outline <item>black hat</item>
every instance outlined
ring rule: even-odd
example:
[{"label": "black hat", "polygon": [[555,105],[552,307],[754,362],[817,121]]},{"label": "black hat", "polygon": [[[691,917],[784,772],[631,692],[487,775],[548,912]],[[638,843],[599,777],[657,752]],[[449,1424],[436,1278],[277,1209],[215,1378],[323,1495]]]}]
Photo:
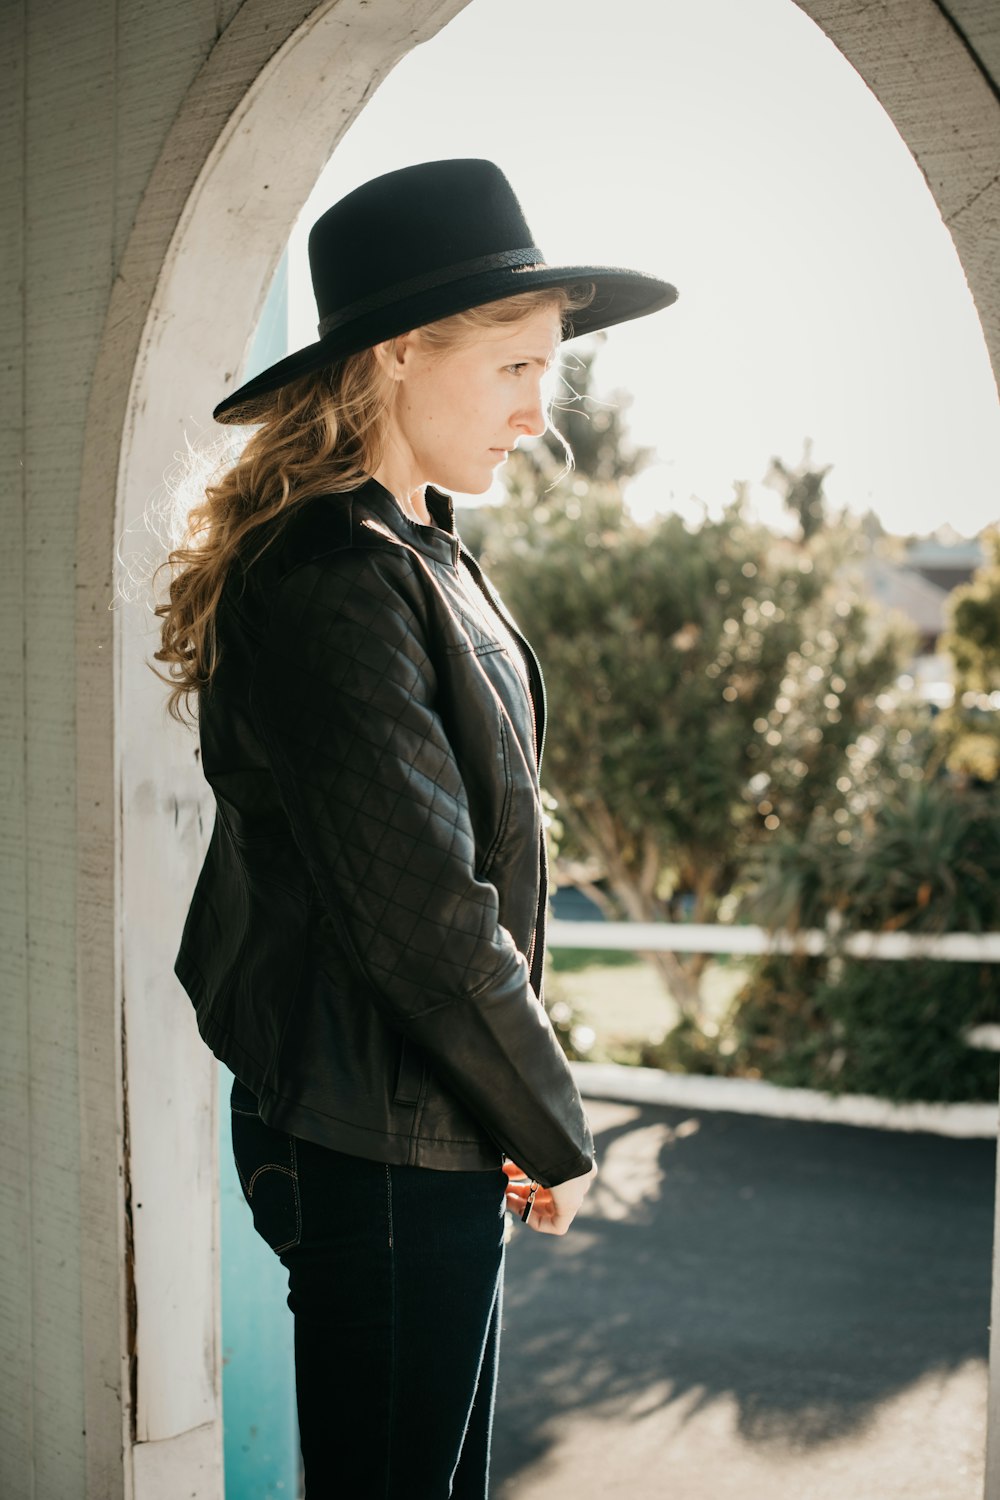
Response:
[{"label": "black hat", "polygon": [[678,294],[671,284],[635,270],[592,266],[546,267],[508,180],[494,163],[478,159],[447,159],[405,167],[370,180],[333,205],[315,223],[309,235],[310,268],[319,317],[319,340],[279,361],[243,385],[214,408],[219,422],[252,421],[257,398],[334,361],[442,317],[530,290],[590,281],[596,287],[593,302],[572,318],[574,337],[657,311],[673,303]]}]

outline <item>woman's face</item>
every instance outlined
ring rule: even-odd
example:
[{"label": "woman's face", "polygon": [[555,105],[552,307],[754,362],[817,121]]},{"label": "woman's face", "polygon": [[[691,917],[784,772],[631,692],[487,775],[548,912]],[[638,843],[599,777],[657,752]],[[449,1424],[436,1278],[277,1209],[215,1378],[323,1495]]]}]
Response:
[{"label": "woman's face", "polygon": [[540,435],[546,426],[542,389],[543,376],[554,362],[561,339],[561,319],[556,307],[542,307],[514,325],[481,333],[474,341],[443,353],[430,353],[416,332],[405,335],[379,347],[384,366],[397,382],[385,460],[380,469],[409,491],[428,483],[447,491],[479,495],[490,488],[496,470],[522,435]]}]

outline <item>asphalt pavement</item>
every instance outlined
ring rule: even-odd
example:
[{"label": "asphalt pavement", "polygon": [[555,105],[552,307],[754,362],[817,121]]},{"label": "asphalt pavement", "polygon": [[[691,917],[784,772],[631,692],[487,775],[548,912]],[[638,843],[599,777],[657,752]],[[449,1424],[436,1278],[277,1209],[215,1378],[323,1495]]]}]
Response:
[{"label": "asphalt pavement", "polygon": [[602,1171],[570,1233],[560,1240],[517,1226],[508,1251],[492,1489],[492,1500],[846,1500],[982,1500],[996,1143],[702,1110],[589,1101]]}]

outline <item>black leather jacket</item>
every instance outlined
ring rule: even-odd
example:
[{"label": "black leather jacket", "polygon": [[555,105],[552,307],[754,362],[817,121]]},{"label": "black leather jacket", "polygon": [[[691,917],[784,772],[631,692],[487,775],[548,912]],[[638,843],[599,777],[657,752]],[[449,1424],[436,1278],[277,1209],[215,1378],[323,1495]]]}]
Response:
[{"label": "black leather jacket", "polygon": [[221,660],[198,708],[203,768],[218,803],[214,832],[185,925],[175,970],[195,1005],[200,1032],[213,1051],[258,1095],[265,1122],[345,1152],[387,1162],[451,1169],[487,1169],[507,1155],[546,1186],[585,1173],[592,1163],[592,1141],[578,1091],[540,999],[547,876],[537,773],[544,727],[544,693],[537,661],[455,532],[451,498],[427,488],[434,526],[412,524],[382,485],[369,479],[353,492],[298,501],[260,557],[230,570],[216,619]]}]

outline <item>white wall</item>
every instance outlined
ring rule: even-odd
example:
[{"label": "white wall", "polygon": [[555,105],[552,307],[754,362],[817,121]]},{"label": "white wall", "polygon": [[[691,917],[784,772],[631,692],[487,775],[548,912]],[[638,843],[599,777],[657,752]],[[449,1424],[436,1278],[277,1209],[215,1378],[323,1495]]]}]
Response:
[{"label": "white wall", "polygon": [[[123,617],[120,733],[122,781],[125,939],[124,959],[128,1078],[142,1080],[142,1100],[130,1110],[132,1194],[144,1207],[133,1215],[138,1301],[138,1438],[161,1439],[210,1421],[216,1399],[215,1269],[202,1253],[214,1236],[216,1164],[212,1153],[214,1072],[171,971],[178,937],[213,814],[194,754],[195,739],[166,725],[162,689],[145,666],[157,622],[128,610]],[[361,0],[343,0],[311,18],[260,75],[227,122],[203,169],[166,257],[144,335],[121,453],[119,529],[133,530],[175,455],[233,380],[291,225],[338,138],[371,88],[414,37],[412,7],[392,15]],[[189,1238],[180,1246],[173,1229],[178,1201],[187,1205]],[[443,19],[439,5],[431,13],[434,27]]]}]

